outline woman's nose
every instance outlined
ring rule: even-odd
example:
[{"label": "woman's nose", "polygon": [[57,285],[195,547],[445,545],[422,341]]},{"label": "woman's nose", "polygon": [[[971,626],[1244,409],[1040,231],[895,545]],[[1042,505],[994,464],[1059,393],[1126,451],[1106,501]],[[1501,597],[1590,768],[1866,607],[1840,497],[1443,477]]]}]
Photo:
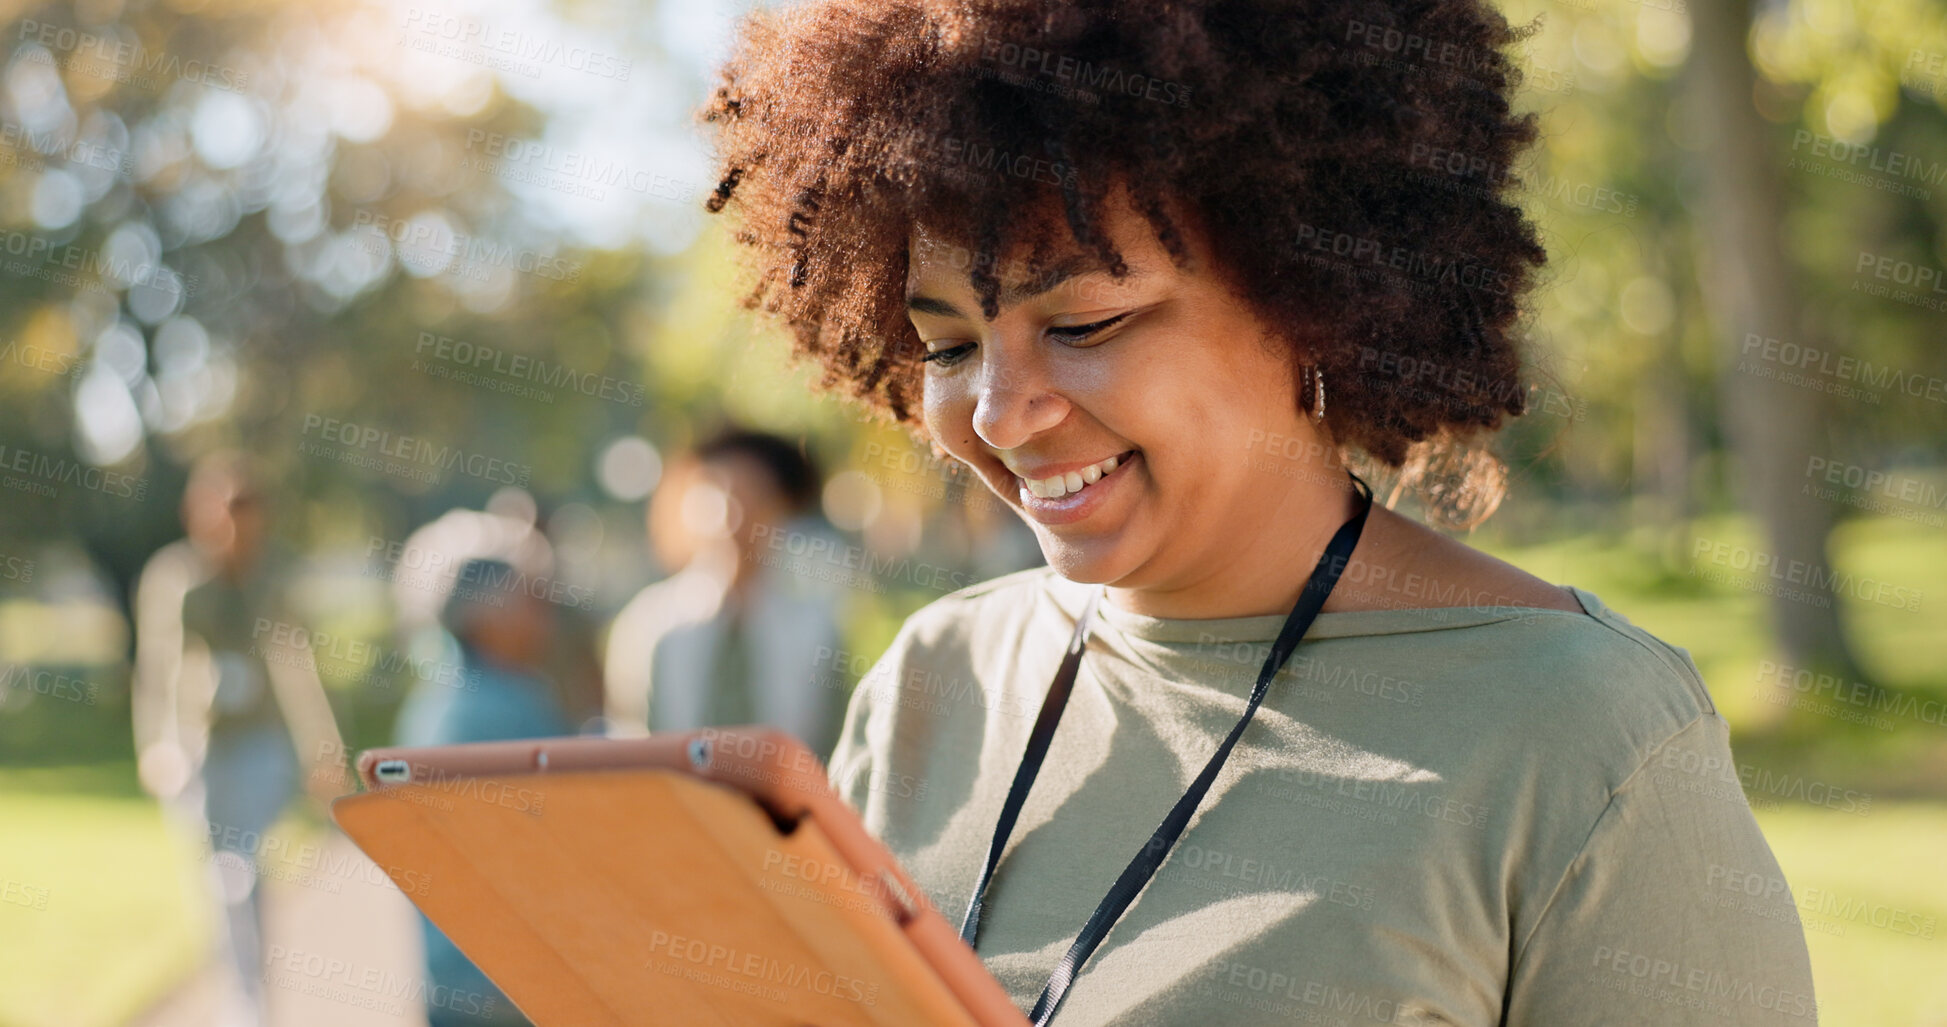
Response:
[{"label": "woman's nose", "polygon": [[1069,404],[1065,398],[1051,388],[1045,370],[1033,361],[983,361],[972,426],[985,443],[996,450],[1007,450],[1020,447],[1038,434],[1060,423],[1067,415]]}]

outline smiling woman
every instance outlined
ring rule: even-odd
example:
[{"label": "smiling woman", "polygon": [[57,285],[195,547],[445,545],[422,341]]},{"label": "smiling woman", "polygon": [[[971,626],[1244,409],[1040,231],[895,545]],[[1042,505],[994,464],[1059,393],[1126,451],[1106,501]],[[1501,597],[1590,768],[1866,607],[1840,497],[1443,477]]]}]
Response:
[{"label": "smiling woman", "polygon": [[[1552,585],[1374,503],[1347,458],[1412,469],[1448,459],[1462,472],[1426,492],[1427,505],[1477,519],[1499,503],[1499,464],[1464,454],[1525,405],[1514,326],[1545,253],[1505,189],[1535,126],[1508,106],[1520,75],[1502,49],[1521,37],[1483,0],[1136,3],[806,0],[749,18],[704,118],[722,127],[713,211],[734,210],[755,284],[746,302],[779,317],[830,388],[842,389],[967,466],[1033,528],[1049,565],[959,590],[914,613],[852,698],[830,775],[939,907],[965,911],[963,935],[1036,1023],[1257,1024],[1304,1022],[1491,1025],[1815,1022],[1805,942],[1777,864],[1743,801],[1724,723],[1691,659],[1577,587]],[[1726,904],[1727,881],[1763,883]]]}]

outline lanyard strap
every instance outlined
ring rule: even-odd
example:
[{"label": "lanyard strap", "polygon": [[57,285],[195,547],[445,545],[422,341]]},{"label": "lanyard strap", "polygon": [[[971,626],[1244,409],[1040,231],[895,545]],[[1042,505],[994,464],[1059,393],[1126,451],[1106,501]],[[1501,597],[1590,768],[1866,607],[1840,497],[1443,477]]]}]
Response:
[{"label": "lanyard strap", "polygon": [[[1288,617],[1259,674],[1244,713],[1201,772],[1114,883],[1052,973],[1030,1016],[1035,1027],[1047,1026],[1078,971],[1156,871],[1189,821],[1259,706],[1271,682],[1316,617],[1344,569],[1358,541],[1373,501],[1369,485],[1347,470],[1362,498],[1357,512],[1335,532]],[[1094,589],[1081,614],[1062,663],[1046,695],[1000,815],[992,841],[961,929],[961,937],[971,946],[975,945],[986,891],[1059,722],[1078,671],[1094,610],[1106,588]]]}]

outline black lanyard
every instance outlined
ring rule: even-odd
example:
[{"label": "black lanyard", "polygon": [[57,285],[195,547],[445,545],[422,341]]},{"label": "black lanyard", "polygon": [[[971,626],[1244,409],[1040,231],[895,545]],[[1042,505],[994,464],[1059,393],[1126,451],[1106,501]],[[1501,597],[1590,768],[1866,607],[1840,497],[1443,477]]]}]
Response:
[{"label": "black lanyard", "polygon": [[[1362,497],[1358,511],[1334,534],[1288,617],[1261,670],[1244,713],[1202,771],[1115,882],[1053,972],[1029,1017],[1036,1027],[1047,1025],[1079,970],[1155,872],[1190,819],[1259,706],[1273,677],[1287,660],[1325,602],[1357,544],[1373,499],[1368,484],[1347,470]],[[1093,613],[1105,589],[1096,589],[1087,601],[1061,665],[1045,698],[1000,815],[993,840],[960,931],[963,939],[972,947],[977,937],[984,897],[995,869],[1051,741],[1078,671]]]}]

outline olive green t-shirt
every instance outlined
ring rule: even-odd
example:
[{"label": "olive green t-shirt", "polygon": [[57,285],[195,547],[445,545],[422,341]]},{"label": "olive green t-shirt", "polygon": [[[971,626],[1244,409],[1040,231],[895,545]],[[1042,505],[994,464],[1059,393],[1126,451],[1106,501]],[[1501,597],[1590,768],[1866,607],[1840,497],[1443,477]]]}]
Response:
[{"label": "olive green t-shirt", "polygon": [[[1808,952],[1788,887],[1745,802],[1722,720],[1690,659],[1575,588],[1585,613],[1498,606],[1321,613],[1292,655],[1168,858],[1081,970],[1054,1021],[1063,1025],[1461,1024],[1560,1027],[1567,1025],[1815,1024]],[[1201,620],[1159,619],[1131,613],[1100,601],[1074,690],[988,893],[976,952],[1025,1012],[1099,901],[1239,718],[1284,615]],[[853,694],[830,779],[957,929],[1036,714],[1091,589],[1042,566],[957,591],[916,612]]]}]

